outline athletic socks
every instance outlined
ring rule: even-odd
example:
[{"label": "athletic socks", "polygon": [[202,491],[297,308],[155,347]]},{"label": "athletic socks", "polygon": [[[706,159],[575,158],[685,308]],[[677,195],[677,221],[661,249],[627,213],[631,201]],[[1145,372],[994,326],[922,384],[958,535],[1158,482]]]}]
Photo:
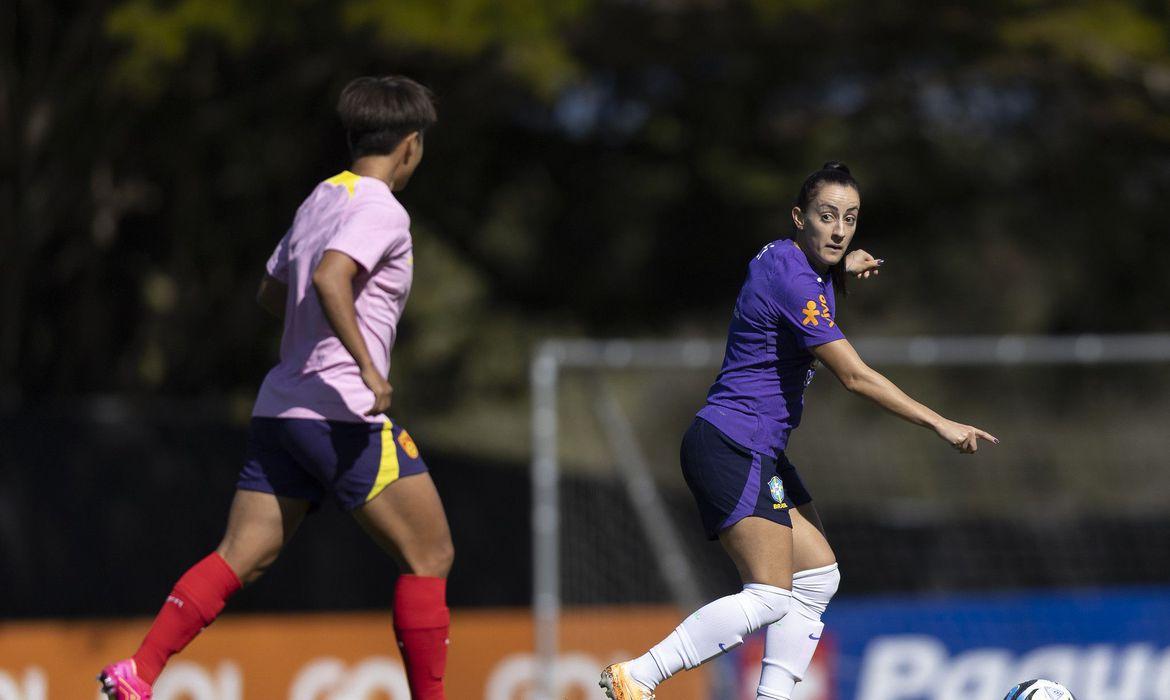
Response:
[{"label": "athletic socks", "polygon": [[628,663],[627,668],[631,678],[649,691],[653,691],[660,683],[683,669],[692,669],[712,658],[741,644],[744,637],[762,627],[776,622],[785,616],[791,603],[791,593],[783,589],[762,584],[747,584],[740,593],[721,598],[706,605],[687,618],[665,639],[642,656]]},{"label": "athletic socks", "polygon": [[229,598],[242,586],[236,574],[218,553],[213,552],[186,572],[176,584],[156,617],[141,646],[133,657],[140,677],[148,683],[153,684],[169,658],[184,648],[202,629],[211,624],[221,611]]},{"label": "athletic socks", "polygon": [[445,700],[443,681],[446,664],[450,614],[445,602],[446,579],[403,574],[399,577],[395,591],[394,612],[394,627],[403,659],[412,700]]},{"label": "athletic socks", "polygon": [[790,700],[794,687],[803,677],[808,668],[824,628],[821,617],[838,588],[840,580],[839,566],[835,563],[829,566],[798,572],[793,576],[792,613],[767,628],[763,663],[756,700]]}]

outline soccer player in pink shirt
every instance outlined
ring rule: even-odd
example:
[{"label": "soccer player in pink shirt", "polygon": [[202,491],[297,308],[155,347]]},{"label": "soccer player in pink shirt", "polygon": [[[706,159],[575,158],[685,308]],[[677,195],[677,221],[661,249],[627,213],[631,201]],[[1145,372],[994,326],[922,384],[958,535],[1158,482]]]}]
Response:
[{"label": "soccer player in pink shirt", "polygon": [[396,328],[411,288],[413,263],[409,215],[392,193],[405,187],[423,155],[423,132],[437,120],[432,95],[425,87],[403,76],[357,78],[344,89],[338,107],[353,159],[351,168],[319,184],[298,209],[293,223],[271,256],[257,296],[260,305],[284,321],[279,363],[265,377],[254,407],[246,458],[221,544],[179,579],[134,657],[104,667],[99,677],[106,696],[122,700],[151,698],[151,687],[169,659],[216,619],[229,598],[244,585],[253,582],[271,565],[310,509],[330,494],[399,564],[403,572],[396,585],[393,623],[414,700],[442,700],[449,618],[445,600],[445,581],[453,560],[453,547],[443,506],[418,449],[408,433],[388,417],[392,390],[388,378]]}]

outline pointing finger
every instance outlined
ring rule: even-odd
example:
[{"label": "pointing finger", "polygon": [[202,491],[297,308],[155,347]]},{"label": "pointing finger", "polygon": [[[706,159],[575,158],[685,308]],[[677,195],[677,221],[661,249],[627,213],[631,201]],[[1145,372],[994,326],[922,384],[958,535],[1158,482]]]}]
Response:
[{"label": "pointing finger", "polygon": [[976,435],[981,438],[988,440],[993,444],[999,444],[1000,440],[996,437],[989,433],[981,429],[976,429]]}]

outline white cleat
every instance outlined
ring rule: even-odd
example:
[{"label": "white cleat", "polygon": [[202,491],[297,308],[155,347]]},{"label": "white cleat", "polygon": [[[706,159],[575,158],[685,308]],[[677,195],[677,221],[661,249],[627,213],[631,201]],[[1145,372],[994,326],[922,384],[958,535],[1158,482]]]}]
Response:
[{"label": "white cleat", "polygon": [[612,700],[655,700],[655,695],[633,680],[626,669],[626,663],[617,663],[604,668],[598,685],[605,690],[606,697]]}]

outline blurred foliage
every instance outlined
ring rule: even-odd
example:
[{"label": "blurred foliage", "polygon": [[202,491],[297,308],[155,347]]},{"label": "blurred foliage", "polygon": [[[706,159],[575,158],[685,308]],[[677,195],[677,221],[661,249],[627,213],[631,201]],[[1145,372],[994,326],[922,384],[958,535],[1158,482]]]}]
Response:
[{"label": "blurred foliage", "polygon": [[[496,0],[395,0],[350,0],[322,5],[332,17],[331,27],[338,38],[370,28],[381,42],[406,49],[427,50],[458,57],[471,57],[490,49],[501,51],[501,61],[548,93],[562,86],[574,73],[574,65],[559,32],[586,9],[586,0],[551,2],[539,0],[516,0],[501,3]],[[304,33],[324,29],[318,24],[305,22],[312,0],[283,3],[256,3],[239,0],[183,0],[161,6],[153,0],[128,0],[110,11],[106,24],[109,36],[128,45],[119,62],[118,75],[140,90],[150,92],[187,58],[200,38],[217,39],[226,49],[252,48],[263,35],[280,34],[293,47]]]},{"label": "blurred foliage", "polygon": [[1166,330],[1170,283],[1154,266],[1170,253],[1163,220],[1170,187],[1170,7],[1164,2],[996,0],[965,4],[875,0],[572,0],[433,0],[249,3],[238,0],[84,0],[78,4],[15,2],[0,7],[0,397],[15,406],[48,395],[111,392],[248,396],[275,358],[277,328],[251,302],[264,260],[311,186],[347,165],[333,106],[340,88],[355,75],[399,71],[429,84],[440,97],[440,123],[428,138],[427,160],[402,198],[415,219],[417,278],[394,359],[397,409],[423,418],[450,447],[465,440],[516,453],[524,449],[526,361],[533,340],[549,335],[720,335],[748,258],[764,242],[787,234],[787,210],[803,176],[830,157],[849,162],[863,184],[864,206],[858,243],[890,261],[878,283],[859,283],[842,307],[843,326],[856,334]]}]

